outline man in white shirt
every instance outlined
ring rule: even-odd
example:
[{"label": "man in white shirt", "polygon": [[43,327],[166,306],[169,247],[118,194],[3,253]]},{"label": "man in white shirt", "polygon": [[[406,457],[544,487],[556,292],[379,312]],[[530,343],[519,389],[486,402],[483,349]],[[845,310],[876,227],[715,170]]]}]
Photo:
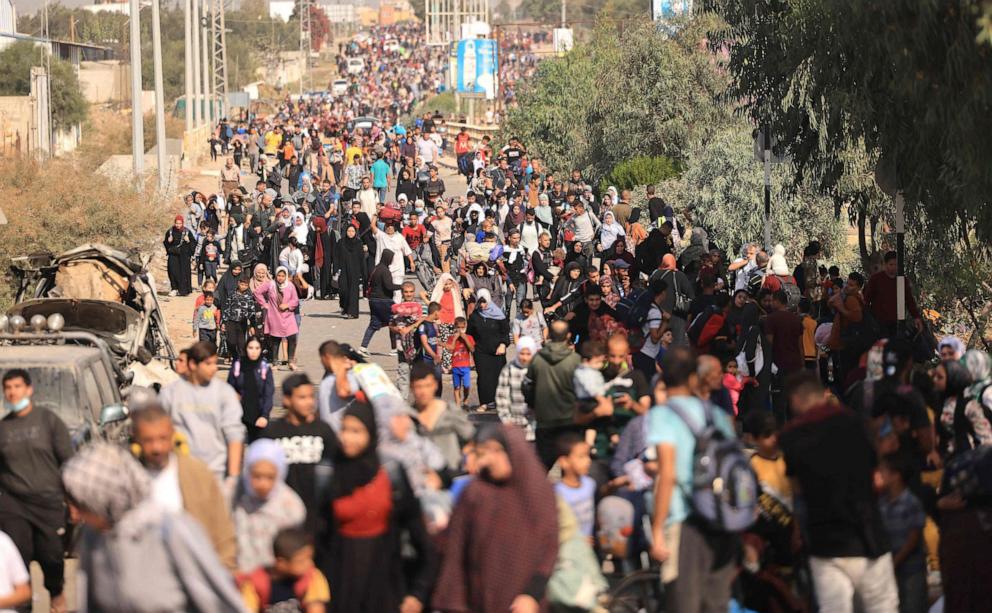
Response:
[{"label": "man in white shirt", "polygon": [[745,246],[742,257],[735,260],[728,266],[728,272],[737,272],[735,283],[735,291],[747,289],[747,281],[751,271],[756,267],[755,260],[757,250],[757,246],[753,243]]},{"label": "man in white shirt", "polygon": [[366,176],[361,179],[361,187],[356,196],[361,205],[361,210],[368,216],[371,221],[378,213],[378,205],[379,201],[377,192],[372,186],[370,177]]},{"label": "man in white shirt", "polygon": [[579,199],[574,202],[574,211],[571,221],[574,226],[575,236],[575,240],[582,243],[583,247],[583,253],[588,257],[592,257],[594,250],[594,240],[598,229],[601,224],[597,218],[586,210],[585,204]]},{"label": "man in white shirt", "polygon": [[640,351],[632,356],[633,365],[649,379],[657,372],[655,365],[663,334],[668,328],[668,321],[671,315],[661,308],[668,290],[668,284],[662,279],[652,281],[647,291],[652,297],[652,302],[642,326],[644,342]]},{"label": "man in white shirt", "polygon": [[[379,231],[376,223],[372,223],[371,229],[376,241],[376,247],[375,265],[379,263],[384,250],[389,249],[395,254],[403,257],[394,257],[389,267],[393,283],[401,286],[405,277],[404,258],[409,262],[412,271],[415,267],[413,253],[405,238],[397,229],[395,224],[386,222],[385,231]],[[398,303],[401,299],[401,291],[397,289],[394,293],[394,301]]]},{"label": "man in white shirt", "polygon": [[439,156],[439,152],[437,144],[426,134],[422,134],[417,143],[417,149],[418,155],[421,159],[424,165],[429,166],[435,162]]},{"label": "man in white shirt", "polygon": [[201,524],[225,567],[233,571],[236,566],[236,538],[228,507],[215,474],[205,464],[188,453],[177,452],[179,446],[171,417],[159,404],[151,403],[131,413],[132,425],[132,438],[139,451],[139,459],[148,471],[152,481],[151,498],[164,509],[172,512],[185,511]]},{"label": "man in white shirt", "polygon": [[31,602],[32,594],[30,583],[30,577],[21,555],[15,544],[6,533],[0,531],[0,613],[15,613],[15,608]]}]

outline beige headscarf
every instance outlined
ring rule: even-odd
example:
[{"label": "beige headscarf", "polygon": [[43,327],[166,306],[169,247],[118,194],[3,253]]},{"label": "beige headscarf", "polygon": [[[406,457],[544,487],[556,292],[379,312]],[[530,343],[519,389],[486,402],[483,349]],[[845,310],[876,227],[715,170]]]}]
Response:
[{"label": "beige headscarf", "polygon": [[453,298],[454,311],[455,317],[465,317],[464,307],[459,284],[450,273],[442,273],[437,280],[431,294],[431,301],[440,304],[444,293],[444,287],[447,281],[451,281],[455,287],[450,292]]}]

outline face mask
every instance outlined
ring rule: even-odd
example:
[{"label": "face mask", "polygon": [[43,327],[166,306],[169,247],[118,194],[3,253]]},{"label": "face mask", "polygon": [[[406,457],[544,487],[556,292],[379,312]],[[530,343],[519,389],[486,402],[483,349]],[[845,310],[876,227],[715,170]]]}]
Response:
[{"label": "face mask", "polygon": [[4,399],[4,407],[8,410],[12,412],[19,412],[27,408],[30,403],[30,397],[26,396],[16,403],[12,403]]}]

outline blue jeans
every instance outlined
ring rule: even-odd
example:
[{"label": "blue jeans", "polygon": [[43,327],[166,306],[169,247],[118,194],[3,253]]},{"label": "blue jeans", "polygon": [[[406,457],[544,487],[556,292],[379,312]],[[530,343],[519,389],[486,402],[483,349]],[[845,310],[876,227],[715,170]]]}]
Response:
[{"label": "blue jeans", "polygon": [[370,320],[363,337],[361,347],[367,348],[374,334],[380,329],[387,326],[391,318],[391,308],[393,303],[392,299],[380,299],[372,298],[370,301]]},{"label": "blue jeans", "polygon": [[374,188],[378,195],[378,201],[385,204],[387,191],[388,187],[376,187]]}]

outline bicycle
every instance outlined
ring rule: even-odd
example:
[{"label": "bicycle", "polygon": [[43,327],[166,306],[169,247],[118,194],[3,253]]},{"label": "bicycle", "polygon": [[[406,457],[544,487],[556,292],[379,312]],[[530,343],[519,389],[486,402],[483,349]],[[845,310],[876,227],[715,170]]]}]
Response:
[{"label": "bicycle", "polygon": [[656,567],[650,567],[635,571],[625,576],[607,592],[605,607],[610,613],[661,613],[664,609],[664,590],[661,580],[660,569]]}]

